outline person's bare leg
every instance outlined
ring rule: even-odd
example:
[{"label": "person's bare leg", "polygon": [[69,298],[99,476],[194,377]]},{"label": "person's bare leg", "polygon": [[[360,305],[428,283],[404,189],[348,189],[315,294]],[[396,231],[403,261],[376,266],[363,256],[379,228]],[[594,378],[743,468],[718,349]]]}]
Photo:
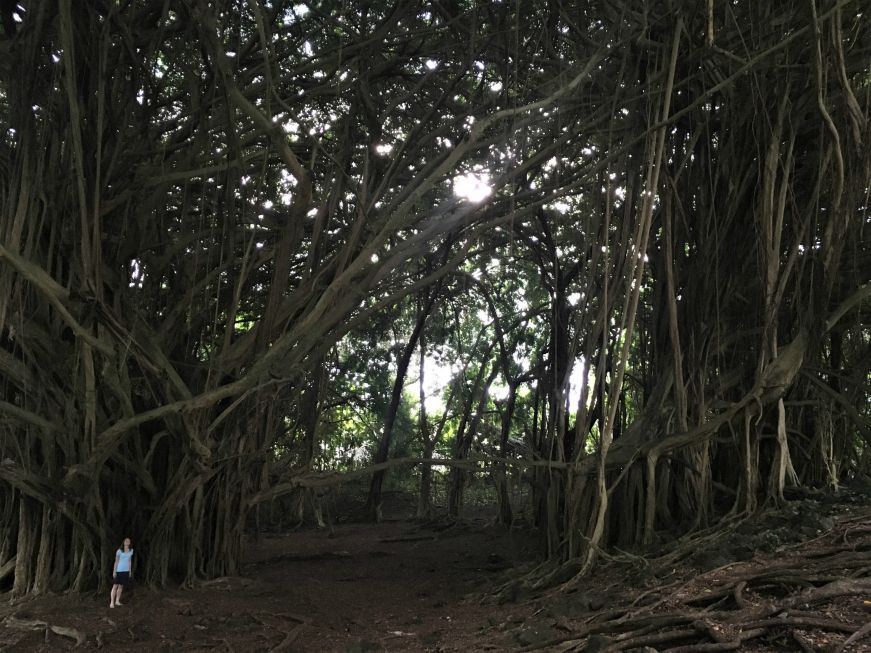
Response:
[{"label": "person's bare leg", "polygon": [[115,606],[116,592],[118,586],[114,584],[113,585],[110,594],[110,608],[114,608]]},{"label": "person's bare leg", "polygon": [[118,588],[115,601],[116,606],[118,606],[122,605],[121,601],[120,600],[123,590],[123,585],[117,585]]}]

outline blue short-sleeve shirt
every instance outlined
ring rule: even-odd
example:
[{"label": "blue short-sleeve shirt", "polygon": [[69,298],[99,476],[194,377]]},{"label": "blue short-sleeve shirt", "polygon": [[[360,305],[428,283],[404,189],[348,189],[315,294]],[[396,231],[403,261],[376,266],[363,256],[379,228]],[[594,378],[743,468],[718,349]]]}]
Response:
[{"label": "blue short-sleeve shirt", "polygon": [[129,572],[131,568],[131,561],[133,553],[133,548],[126,552],[119,548],[116,552],[116,558],[118,562],[116,569],[117,572]]}]

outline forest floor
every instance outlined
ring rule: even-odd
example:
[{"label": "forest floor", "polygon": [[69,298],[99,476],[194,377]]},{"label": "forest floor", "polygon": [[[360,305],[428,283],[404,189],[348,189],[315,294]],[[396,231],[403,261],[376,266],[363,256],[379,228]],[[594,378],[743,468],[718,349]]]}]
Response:
[{"label": "forest floor", "polygon": [[523,580],[537,549],[534,537],[525,530],[509,530],[482,519],[456,522],[394,520],[379,524],[347,523],[336,526],[333,537],[325,531],[303,530],[273,535],[250,544],[243,576],[213,580],[193,589],[153,590],[137,586],[124,594],[124,605],[110,610],[107,596],[63,594],[0,604],[0,651],[53,651],[100,648],[107,651],[469,651],[482,650],[601,651],[871,651],[871,504],[866,496],[846,495],[836,498],[803,498],[687,544],[675,543],[654,560],[624,555],[602,566],[594,577],[539,589]]}]

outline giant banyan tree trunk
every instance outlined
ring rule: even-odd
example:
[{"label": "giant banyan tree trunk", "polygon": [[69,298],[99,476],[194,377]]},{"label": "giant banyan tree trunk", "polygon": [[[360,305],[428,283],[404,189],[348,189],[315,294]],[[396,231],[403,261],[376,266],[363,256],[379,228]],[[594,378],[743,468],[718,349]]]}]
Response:
[{"label": "giant banyan tree trunk", "polygon": [[[507,211],[500,199],[491,206],[457,201],[450,186],[457,170],[491,158],[496,143],[507,143],[519,123],[529,130],[523,161],[512,154],[493,181],[494,198],[540,166],[569,142],[543,111],[582,89],[609,48],[604,41],[572,63],[571,77],[546,90],[518,78],[512,95],[482,83],[479,58],[504,75],[504,40],[476,39],[477,58],[469,58],[469,41],[454,8],[426,8],[413,3],[342,4],[325,13],[292,3],[139,0],[131,3],[20,0],[0,11],[0,511],[0,583],[12,583],[16,595],[105,584],[117,539],[130,534],[140,553],[140,577],[155,583],[235,572],[248,512],[277,474],[270,467],[278,451],[285,451],[284,470],[310,457],[291,431],[305,428],[305,390],[342,334],[448,273]],[[558,190],[550,184],[511,204],[511,218],[522,221]],[[517,22],[513,7],[499,6],[481,13],[480,27],[498,34]],[[444,247],[447,263],[421,280],[411,274],[423,256]]]},{"label": "giant banyan tree trunk", "polygon": [[[649,34],[657,40],[656,55],[627,69],[628,87],[652,76],[663,81],[648,98],[649,142],[611,164],[612,182],[637,193],[624,199],[639,208],[634,236],[627,242],[602,233],[600,239],[635,272],[613,274],[599,307],[620,326],[619,335],[584,353],[592,361],[604,349],[614,351],[618,367],[644,360],[649,387],[630,389],[635,419],[620,437],[612,440],[615,409],[626,387],[613,386],[623,368],[598,367],[597,382],[611,381],[600,422],[579,410],[584,435],[594,427],[598,453],[589,455],[578,449],[569,469],[565,516],[560,528],[568,544],[562,555],[593,561],[598,547],[611,542],[639,546],[654,544],[661,530],[672,536],[709,525],[713,515],[748,514],[764,503],[782,502],[788,485],[832,478],[831,463],[839,445],[806,428],[809,403],[823,409],[834,400],[850,407],[856,420],[840,434],[847,441],[860,436],[867,409],[818,377],[842,378],[843,361],[828,367],[830,332],[850,314],[853,358],[860,361],[869,326],[857,311],[868,298],[867,209],[871,163],[867,148],[869,116],[869,21],[854,4],[810,3],[797,8],[786,3],[749,4],[730,27],[716,5],[706,27],[701,15],[663,14]],[[612,213],[623,212],[621,198],[612,198]],[[741,56],[732,56],[740,38],[745,44]],[[868,383],[852,379],[854,393]]]},{"label": "giant banyan tree trunk", "polygon": [[[288,63],[286,51],[270,43],[283,18],[251,2],[244,15],[198,3],[141,2],[126,7],[60,0],[56,3],[22,3],[20,22],[5,24],[2,112],[0,223],[0,376],[0,460],[0,574],[14,574],[14,594],[105,584],[116,542],[127,534],[140,543],[140,577],[161,584],[171,575],[186,579],[236,572],[250,496],[262,489],[271,446],[297,402],[301,379],[337,337],[340,326],[359,306],[359,293],[377,282],[373,254],[407,216],[371,224],[362,238],[359,225],[366,208],[342,209],[343,174],[325,195],[313,197],[310,144],[294,144],[277,121],[307,118],[287,106],[297,95],[272,54]],[[306,29],[285,28],[282,44],[297,52]],[[258,101],[264,78],[270,80],[278,109]],[[389,32],[401,16],[393,16],[381,26]],[[339,151],[329,165],[348,166]],[[343,231],[348,216],[359,227]],[[253,58],[240,66],[237,52]]]},{"label": "giant banyan tree trunk", "polygon": [[[223,76],[226,58],[206,14],[201,24],[203,49],[191,48],[178,39],[165,41],[167,30],[186,29],[180,15],[146,4],[128,12],[65,1],[28,5],[19,31],[7,44],[20,76],[5,88],[12,147],[4,152],[10,174],[3,182],[2,283],[3,374],[2,503],[12,518],[3,522],[4,555],[15,556],[14,594],[105,583],[116,541],[127,533],[143,542],[141,576],[164,583],[170,573],[187,579],[236,571],[249,494],[257,491],[264,451],[280,417],[269,407],[289,392],[262,382],[276,363],[299,375],[304,354],[288,355],[291,345],[275,347],[281,336],[302,344],[292,330],[278,329],[291,310],[283,296],[302,221],[311,204],[311,181],[288,148],[283,155],[296,183],[284,226],[259,235],[244,226],[256,191],[244,189],[243,162],[267,156],[239,142],[267,139],[256,126],[265,119]],[[255,282],[276,289],[257,299],[265,309],[254,319],[251,300],[241,292]],[[200,64],[177,69],[183,50]],[[219,90],[234,99],[218,108],[213,105]],[[196,84],[197,69],[209,71],[211,83]],[[244,313],[253,326],[244,334],[236,327]],[[248,112],[253,129],[231,116]],[[194,83],[189,93],[182,92],[184,78]],[[313,352],[314,340],[301,347]]]},{"label": "giant banyan tree trunk", "polygon": [[[0,583],[18,595],[104,584],[119,537],[133,535],[141,555],[140,576],[154,583],[236,572],[249,508],[268,492],[275,455],[304,424],[306,391],[342,335],[454,270],[490,236],[505,244],[521,226],[553,239],[548,256],[578,252],[578,261],[539,265],[543,274],[572,274],[552,280],[559,332],[549,355],[550,382],[535,397],[548,452],[547,522],[552,553],[592,563],[605,542],[652,544],[663,529],[687,533],[724,514],[746,514],[765,502],[781,502],[789,482],[839,483],[841,461],[858,457],[867,444],[868,278],[869,115],[871,19],[861,0],[733,3],[585,3],[339,3],[322,11],[303,11],[294,3],[137,0],[129,3],[22,0],[0,11]],[[482,167],[491,172],[491,199],[481,204],[456,200],[450,187],[454,175]],[[565,416],[564,382],[577,355],[590,372],[590,385],[573,416]],[[442,248],[445,264],[420,279],[418,261]],[[561,224],[542,225],[552,202],[570,196]],[[313,457],[290,446],[284,468]],[[520,26],[540,26],[543,38],[520,39]]]}]

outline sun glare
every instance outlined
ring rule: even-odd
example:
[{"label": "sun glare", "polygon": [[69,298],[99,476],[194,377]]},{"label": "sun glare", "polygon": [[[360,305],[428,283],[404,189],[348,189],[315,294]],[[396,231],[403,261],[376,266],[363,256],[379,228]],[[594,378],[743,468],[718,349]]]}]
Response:
[{"label": "sun glare", "polygon": [[459,197],[474,203],[479,203],[489,196],[492,192],[489,175],[485,173],[467,173],[454,178],[453,183],[454,194]]}]

